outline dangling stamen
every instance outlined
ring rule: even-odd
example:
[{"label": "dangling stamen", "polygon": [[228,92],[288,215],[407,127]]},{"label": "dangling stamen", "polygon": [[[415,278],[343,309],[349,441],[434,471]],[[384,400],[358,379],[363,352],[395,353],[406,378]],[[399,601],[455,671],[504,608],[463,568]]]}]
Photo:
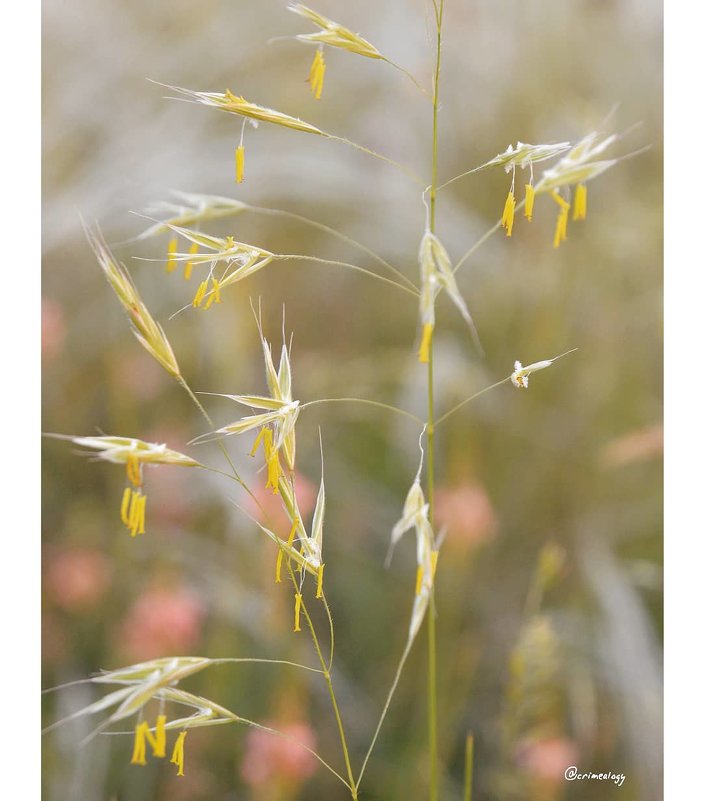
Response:
[{"label": "dangling stamen", "polygon": [[434,325],[430,323],[425,323],[423,327],[422,339],[418,353],[418,356],[420,363],[428,363],[430,347],[432,339]]},{"label": "dangling stamen", "polygon": [[172,764],[176,764],[178,768],[177,776],[184,776],[184,741],[188,731],[184,731],[179,734],[174,747],[170,761]]},{"label": "dangling stamen", "polygon": [[148,724],[143,722],[136,725],[135,732],[135,736],[132,756],[130,762],[131,764],[146,765],[146,742],[145,731],[148,731]]},{"label": "dangling stamen", "polygon": [[506,236],[511,238],[516,204],[514,193],[515,173],[515,169],[513,166],[512,175],[512,181],[511,188],[506,199],[501,222],[502,227],[506,229]]},{"label": "dangling stamen", "polygon": [[121,520],[125,526],[129,527],[130,525],[128,513],[131,495],[131,489],[127,486],[124,491],[121,504],[120,513]]},{"label": "dangling stamen", "polygon": [[201,282],[196,293],[195,297],[193,298],[192,305],[195,309],[200,306],[207,292],[209,282],[209,278],[202,282]]},{"label": "dangling stamen", "polygon": [[432,551],[430,555],[431,563],[431,571],[432,579],[433,581],[436,571],[437,563],[438,559],[439,551]]},{"label": "dangling stamen", "polygon": [[302,597],[300,593],[296,593],[295,596],[294,626],[293,632],[301,632],[300,621],[300,613]]},{"label": "dangling stamen", "polygon": [[587,189],[585,184],[578,184],[576,187],[573,204],[573,211],[572,218],[574,221],[586,219],[587,210]]},{"label": "dangling stamen", "polygon": [[560,207],[559,214],[557,220],[553,243],[553,248],[558,248],[561,242],[567,240],[567,225],[569,212],[571,207],[569,203],[564,199],[555,191],[551,191],[550,195]]},{"label": "dangling stamen", "polygon": [[213,302],[217,303],[221,303],[220,288],[220,284],[218,280],[213,278],[213,288],[208,298],[204,308],[206,310],[211,306]]},{"label": "dangling stamen", "polygon": [[169,241],[168,246],[168,255],[166,265],[166,271],[169,273],[176,269],[177,265],[177,262],[174,257],[177,250],[177,239],[174,235]]},{"label": "dangling stamen", "polygon": [[252,448],[249,454],[252,457],[254,457],[264,436],[265,427],[262,427],[259,432],[255,440]]},{"label": "dangling stamen", "polygon": [[[185,280],[190,280],[192,274],[193,264],[192,260],[185,263],[184,276]],[[189,252],[192,255],[198,253],[199,245],[194,242],[190,245]]]},{"label": "dangling stamen", "polygon": [[525,206],[524,215],[530,223],[532,219],[535,197],[535,192],[533,184],[530,183],[525,185]]},{"label": "dangling stamen", "polygon": [[265,459],[268,467],[268,478],[266,488],[272,488],[275,495],[278,493],[278,486],[280,474],[280,465],[278,457],[278,453],[273,446],[272,431],[265,426],[264,431],[263,439]]},{"label": "dangling stamen", "polygon": [[320,100],[322,92],[326,67],[323,51],[321,47],[316,50],[308,78],[311,90],[316,100]]}]

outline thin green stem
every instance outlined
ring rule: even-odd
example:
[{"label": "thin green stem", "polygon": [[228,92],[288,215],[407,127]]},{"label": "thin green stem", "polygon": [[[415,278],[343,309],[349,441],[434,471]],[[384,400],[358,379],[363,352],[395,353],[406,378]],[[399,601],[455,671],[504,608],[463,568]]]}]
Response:
[{"label": "thin green stem", "polygon": [[326,398],[313,400],[305,403],[300,406],[300,411],[311,406],[326,403],[357,403],[381,408],[406,417],[416,422],[420,425],[424,426],[424,421],[410,412],[394,406],[377,401],[366,399],[346,397],[340,398]]},{"label": "thin green stem", "polygon": [[275,261],[292,260],[298,260],[344,267],[364,274],[377,280],[395,287],[415,297],[419,297],[418,291],[393,280],[380,275],[358,265],[345,262],[307,255],[293,254],[282,254],[273,256]]}]

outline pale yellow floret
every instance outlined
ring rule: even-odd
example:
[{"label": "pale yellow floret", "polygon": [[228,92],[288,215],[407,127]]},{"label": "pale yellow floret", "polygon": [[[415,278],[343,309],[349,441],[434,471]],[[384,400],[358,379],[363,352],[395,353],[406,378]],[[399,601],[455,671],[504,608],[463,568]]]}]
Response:
[{"label": "pale yellow floret", "polygon": [[170,762],[178,766],[177,776],[184,776],[184,741],[188,731],[182,731],[178,736],[171,757]]},{"label": "pale yellow floret", "polygon": [[506,200],[503,212],[501,223],[502,227],[506,229],[506,236],[511,238],[515,211],[516,206],[515,197],[513,191],[510,191]]},{"label": "pale yellow floret", "polygon": [[318,572],[317,579],[316,598],[318,599],[323,597],[323,586],[324,564],[321,564]]},{"label": "pale yellow floret", "polygon": [[236,148],[235,155],[236,182],[239,184],[243,182],[244,178],[245,152],[244,146],[241,144]]},{"label": "pale yellow floret", "polygon": [[525,207],[524,214],[528,221],[532,220],[535,197],[535,192],[533,184],[530,183],[525,185]]},{"label": "pale yellow floret", "polygon": [[586,185],[581,183],[576,186],[573,205],[573,211],[572,218],[574,221],[578,220],[582,220],[586,218],[587,208],[587,192]]},{"label": "pale yellow floret", "polygon": [[129,520],[128,513],[131,495],[131,489],[127,486],[124,491],[121,504],[120,513],[121,520],[125,526],[129,526]]},{"label": "pale yellow floret", "polygon": [[300,613],[301,607],[302,597],[300,593],[295,593],[294,626],[293,632],[301,632],[300,621]]},{"label": "pale yellow floret", "polygon": [[[192,274],[193,264],[192,260],[185,263],[184,276],[185,280],[190,280]],[[190,245],[189,252],[192,256],[193,255],[197,254],[199,249],[199,245],[195,242]]]},{"label": "pale yellow floret", "polygon": [[308,78],[311,90],[315,99],[320,100],[322,92],[326,67],[323,51],[321,48],[318,48],[315,53]]},{"label": "pale yellow floret", "polygon": [[439,552],[437,551],[432,551],[430,556],[431,562],[432,582],[435,576],[438,558]]},{"label": "pale yellow floret", "polygon": [[434,325],[430,323],[425,323],[423,327],[422,338],[418,353],[419,361],[422,363],[428,363],[430,347],[432,339]]},{"label": "pale yellow floret", "polygon": [[170,273],[177,268],[177,263],[174,257],[177,250],[177,239],[174,235],[169,241],[168,246],[168,256],[166,264],[166,271]]},{"label": "pale yellow floret", "polygon": [[423,565],[418,565],[417,569],[416,578],[415,595],[419,596],[422,586],[424,575]]}]

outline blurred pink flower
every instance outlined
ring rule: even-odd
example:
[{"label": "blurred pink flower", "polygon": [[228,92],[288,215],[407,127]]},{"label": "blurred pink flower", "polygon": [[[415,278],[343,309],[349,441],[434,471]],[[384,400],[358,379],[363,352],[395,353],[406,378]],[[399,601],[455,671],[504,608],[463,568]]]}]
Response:
[{"label": "blurred pink flower", "polygon": [[613,439],[600,449],[600,460],[603,467],[608,468],[615,468],[638,462],[649,460],[660,456],[663,452],[664,439],[663,434],[663,427],[660,423],[652,426],[636,429]]},{"label": "blurred pink flower", "polygon": [[301,746],[299,742],[312,749],[316,748],[316,737],[308,724],[302,722],[288,723],[269,721],[265,725],[278,730],[297,741],[296,742],[255,729],[250,732],[247,738],[247,744],[241,770],[242,776],[247,783],[253,786],[259,786],[273,779],[282,779],[300,782],[314,774],[317,768],[317,762],[313,756]]},{"label": "blurred pink flower", "polygon": [[[260,521],[263,525],[270,526],[279,534],[289,528],[290,524],[279,495],[265,488],[267,477],[263,474],[258,474],[251,487],[254,496],[266,514],[267,518],[252,498],[247,495],[245,499],[245,509],[255,519]],[[295,473],[295,487],[298,504],[301,515],[304,519],[313,509],[316,501],[317,489],[303,474]]]},{"label": "blurred pink flower", "polygon": [[488,495],[480,484],[473,482],[450,488],[437,489],[435,501],[435,514],[437,531],[446,526],[447,536],[445,547],[472,548],[490,539],[495,535],[497,527],[497,519]]},{"label": "blurred pink flower", "polygon": [[183,586],[175,589],[153,588],[143,593],[132,606],[120,629],[119,646],[132,660],[141,661],[166,656],[187,654],[197,643],[200,637],[204,611],[201,601]]},{"label": "blurred pink flower", "polygon": [[94,606],[102,597],[110,583],[111,575],[111,568],[105,556],[99,551],[83,548],[76,548],[62,551],[51,557],[45,572],[46,589],[49,596],[59,607],[71,612],[84,611]]},{"label": "blurred pink flower", "polygon": [[572,740],[562,737],[554,737],[546,739],[522,741],[516,748],[516,758],[519,765],[527,772],[537,778],[552,781],[562,781],[566,768],[577,763],[579,753],[577,746]]},{"label": "blurred pink flower", "polygon": [[62,306],[55,300],[48,298],[41,298],[41,347],[42,357],[52,358],[58,355],[62,348],[66,334],[65,318]]}]

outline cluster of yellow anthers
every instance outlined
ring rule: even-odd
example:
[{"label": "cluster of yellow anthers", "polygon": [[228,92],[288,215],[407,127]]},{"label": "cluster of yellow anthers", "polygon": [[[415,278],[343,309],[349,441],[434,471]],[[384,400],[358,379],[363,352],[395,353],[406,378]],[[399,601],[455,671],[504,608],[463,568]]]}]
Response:
[{"label": "cluster of yellow anthers", "polygon": [[[69,720],[103,711],[112,707],[117,707],[99,727],[97,732],[119,721],[138,715],[134,731],[134,740],[131,764],[147,765],[147,745],[155,758],[166,758],[167,730],[180,730],[171,753],[170,763],[177,765],[177,776],[184,776],[184,742],[189,728],[232,722],[241,719],[230,711],[210,701],[177,688],[179,681],[204,669],[214,663],[210,659],[199,657],[170,657],[133,665],[117,670],[103,672],[87,681],[91,683],[113,685],[120,687],[102,698],[70,716]],[[168,722],[162,708],[168,702],[176,703],[195,711],[187,717]],[[144,707],[152,701],[158,702],[161,708],[153,728],[143,719]]]},{"label": "cluster of yellow anthers", "polygon": [[[305,528],[296,498],[294,475],[296,447],[295,427],[300,409],[299,401],[292,398],[292,380],[289,346],[283,341],[278,369],[274,366],[270,343],[265,338],[259,321],[259,332],[263,351],[266,379],[270,396],[252,395],[222,395],[240,404],[261,411],[224,426],[200,439],[210,439],[219,435],[241,434],[259,429],[250,453],[254,457],[262,444],[267,472],[267,488],[279,497],[292,526],[286,540],[260,524],[261,529],[279,545],[275,577],[276,583],[280,583],[283,559],[287,558],[303,575],[308,572],[317,578],[317,597],[322,598],[324,566],[322,559],[322,542],[325,501],[324,481],[322,477],[309,536]],[[294,631],[300,631],[301,594],[297,591],[295,599]]]},{"label": "cluster of yellow anthers", "polygon": [[416,574],[415,596],[410,623],[409,634],[410,641],[414,639],[420,628],[429,602],[433,586],[439,552],[439,545],[436,541],[429,517],[429,506],[425,499],[420,481],[423,459],[423,450],[418,470],[406,498],[401,518],[392,529],[390,547],[386,561],[386,567],[390,561],[395,546],[406,532],[414,528],[416,535],[417,570]]},{"label": "cluster of yellow anthers", "polygon": [[441,288],[445,290],[468,325],[476,347],[482,351],[476,329],[464,300],[459,291],[449,256],[443,245],[435,235],[427,229],[420,244],[419,257],[421,280],[420,305],[420,317],[422,325],[422,336],[418,354],[419,362],[428,362],[430,348],[435,322],[435,299]]},{"label": "cluster of yellow anthers", "polygon": [[[501,223],[509,238],[512,234],[516,209],[515,188],[516,167],[530,168],[530,181],[525,185],[524,214],[529,222],[532,218],[535,199],[538,194],[548,193],[559,208],[553,244],[556,249],[567,237],[567,223],[572,208],[572,220],[584,220],[587,212],[587,197],[586,182],[597,176],[616,163],[617,159],[593,160],[618,138],[614,135],[601,139],[597,132],[592,132],[571,148],[570,143],[564,142],[551,145],[534,145],[518,142],[515,149],[511,145],[503,152],[480,168],[497,165],[504,166],[506,172],[512,172],[512,181],[504,207]],[[534,185],[533,163],[550,159],[562,153],[566,153],[553,168],[544,171],[540,180]],[[575,189],[572,204],[560,195],[560,190],[574,185]]]},{"label": "cluster of yellow anthers", "polygon": [[322,91],[326,67],[323,51],[324,45],[345,50],[367,58],[387,60],[371,43],[349,29],[333,21],[304,5],[295,3],[288,6],[289,10],[305,18],[321,29],[316,33],[296,35],[298,40],[318,45],[313,61],[308,80],[315,99],[320,99]]},{"label": "cluster of yellow anthers", "polygon": [[143,481],[143,465],[155,465],[164,464],[191,467],[201,466],[197,461],[181,453],[167,448],[165,444],[148,443],[141,440],[123,437],[107,436],[95,436],[93,437],[67,437],[77,445],[97,451],[96,458],[110,462],[125,465],[128,485],[124,490],[120,510],[121,521],[129,530],[132,537],[145,533],[145,522],[146,496],[142,491]]},{"label": "cluster of yellow anthers", "polygon": [[98,233],[86,229],[86,236],[108,281],[131,320],[133,332],[140,343],[173,377],[180,378],[180,371],[174,353],[162,328],[153,318],[141,298],[129,274],[123,265],[118,264]]},{"label": "cluster of yellow anthers", "polygon": [[[158,230],[169,229],[173,235],[168,244],[168,255],[166,265],[167,272],[172,272],[180,261],[185,262],[184,278],[190,280],[194,265],[209,264],[210,270],[205,280],[201,281],[192,302],[193,307],[201,307],[207,309],[214,303],[221,303],[221,289],[249,276],[267,265],[275,257],[272,253],[236,240],[230,236],[223,238],[208,235],[166,221],[158,226]],[[179,236],[190,242],[188,253],[177,253]],[[219,263],[225,263],[219,277],[215,277],[215,269]],[[151,230],[156,230],[155,225]]]}]

